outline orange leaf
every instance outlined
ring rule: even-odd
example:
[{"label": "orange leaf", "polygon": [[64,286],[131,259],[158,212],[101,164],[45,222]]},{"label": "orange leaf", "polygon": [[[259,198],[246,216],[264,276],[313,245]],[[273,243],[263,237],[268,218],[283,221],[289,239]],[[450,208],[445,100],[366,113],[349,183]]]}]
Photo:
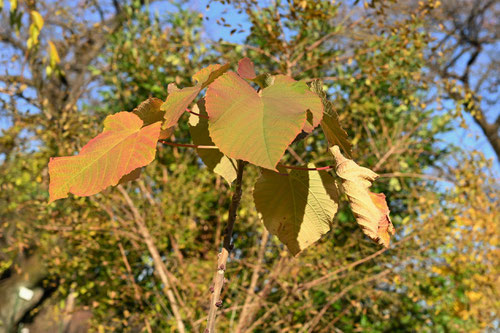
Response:
[{"label": "orange leaf", "polygon": [[143,122],[136,114],[129,112],[120,112],[106,118],[104,122],[104,131],[85,145],[77,156],[51,158],[49,165],[50,184],[49,189],[50,197],[49,202],[66,197],[70,193],[81,196],[89,196],[97,193],[111,185],[116,185],[122,177],[129,174],[136,169],[144,166],[153,161],[156,151],[156,146],[160,131],[160,122],[156,122],[143,128]]},{"label": "orange leaf", "polygon": [[379,194],[373,193],[368,190],[372,183],[379,175],[369,169],[360,166],[351,159],[346,159],[340,151],[339,147],[335,145],[330,150],[336,162],[336,173],[342,180],[342,187],[348,198],[352,210],[357,222],[367,236],[381,245],[388,247],[390,239],[390,234],[394,234],[394,228],[389,217],[389,211],[384,194]]}]

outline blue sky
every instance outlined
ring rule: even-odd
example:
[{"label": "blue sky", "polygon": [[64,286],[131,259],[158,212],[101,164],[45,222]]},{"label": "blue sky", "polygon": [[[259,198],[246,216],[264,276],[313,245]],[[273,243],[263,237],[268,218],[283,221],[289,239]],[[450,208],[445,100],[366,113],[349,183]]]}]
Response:
[{"label": "blue sky", "polygon": [[[182,6],[201,12],[204,16],[209,17],[209,20],[204,20],[204,38],[212,40],[217,40],[222,39],[229,42],[236,43],[243,43],[250,26],[244,13],[240,14],[231,6],[222,5],[218,2],[211,2],[209,9],[206,8],[209,1],[189,0]],[[446,143],[451,143],[462,147],[467,150],[478,150],[484,153],[486,157],[494,160],[494,169],[496,174],[500,176],[500,164],[496,159],[496,155],[491,146],[483,134],[480,128],[473,120],[469,114],[463,114],[468,128],[464,129],[457,125],[455,130],[447,134],[441,135],[441,139]],[[176,7],[168,2],[161,1],[153,3],[150,7],[152,14],[156,12],[160,15],[168,15],[168,12],[176,11]],[[230,35],[231,28],[226,28],[216,24],[216,20],[222,16],[232,25],[241,24],[245,32]],[[10,125],[8,120],[0,115],[0,129],[5,128]],[[500,114],[500,110],[489,110],[487,114],[488,118],[492,118]],[[0,68],[0,74],[5,72],[5,68]],[[6,55],[5,50],[2,50],[4,56]],[[264,4],[269,1],[260,1]]]}]

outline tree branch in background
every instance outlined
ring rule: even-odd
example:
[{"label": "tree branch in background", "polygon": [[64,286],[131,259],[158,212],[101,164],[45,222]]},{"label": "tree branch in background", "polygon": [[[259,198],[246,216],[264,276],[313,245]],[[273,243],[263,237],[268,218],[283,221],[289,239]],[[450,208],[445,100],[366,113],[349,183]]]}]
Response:
[{"label": "tree branch in background", "polygon": [[224,283],[224,273],[226,268],[228,257],[233,247],[231,241],[234,224],[236,220],[237,212],[240,203],[242,192],[242,187],[243,173],[246,162],[238,160],[238,167],[235,188],[231,202],[225,236],[222,249],[218,256],[216,272],[215,272],[213,280],[213,291],[211,296],[209,314],[207,324],[206,333],[211,333],[215,332],[217,309],[222,306],[222,300],[220,299],[221,293]]},{"label": "tree branch in background", "polygon": [[186,332],[180,311],[178,302],[172,290],[171,283],[169,277],[170,273],[162,260],[158,250],[150,233],[141,215],[126,191],[121,185],[116,186],[123,196],[133,214],[135,222],[152,258],[155,267],[155,271],[159,276],[163,284],[165,293],[169,300],[172,311],[177,322],[177,329],[182,333]]}]

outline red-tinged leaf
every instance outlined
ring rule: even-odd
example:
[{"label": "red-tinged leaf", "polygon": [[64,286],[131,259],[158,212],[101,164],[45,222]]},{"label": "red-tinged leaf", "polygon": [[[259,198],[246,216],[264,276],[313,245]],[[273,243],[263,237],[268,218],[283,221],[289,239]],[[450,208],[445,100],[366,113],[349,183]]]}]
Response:
[{"label": "red-tinged leaf", "polygon": [[238,69],[237,71],[240,76],[245,79],[252,80],[256,78],[255,70],[254,67],[254,63],[248,58],[246,57],[241,59],[238,63]]},{"label": "red-tinged leaf", "polygon": [[[338,209],[338,190],[336,182],[327,171],[282,170],[278,173],[263,169],[261,176],[256,182],[253,194],[257,210],[262,216],[263,221],[269,232],[278,237],[287,247],[294,256],[318,240],[330,230],[333,219]],[[311,163],[308,167],[315,167]]]},{"label": "red-tinged leaf", "polygon": [[382,216],[378,224],[378,232],[379,242],[387,248],[390,244],[390,235],[394,235],[395,230],[389,215],[390,211],[388,207],[386,199],[385,194],[381,193],[377,193],[369,192],[370,196],[375,205],[380,212]]},{"label": "red-tinged leaf", "polygon": [[368,190],[372,183],[378,176],[378,175],[369,169],[360,166],[350,159],[346,159],[342,154],[338,146],[333,146],[330,150],[336,163],[336,173],[342,180],[342,187],[348,198],[352,210],[357,222],[367,236],[381,245],[388,247],[390,235],[395,232],[389,217],[389,210],[385,201],[385,195],[372,193]]},{"label": "red-tinged leaf", "polygon": [[179,89],[174,85],[168,84],[168,90],[169,94],[165,102],[161,106],[161,110],[165,112],[163,126],[162,124],[162,129],[166,129],[175,125],[186,110],[194,100],[202,89],[203,89],[213,82],[213,81],[229,69],[229,64],[221,65],[215,64],[217,65],[211,65],[194,74],[192,78],[196,82],[196,86]]},{"label": "red-tinged leaf", "polygon": [[[132,112],[141,118],[143,122],[143,127],[150,125],[156,122],[160,122],[164,120],[165,111],[161,111],[160,108],[163,103],[161,99],[151,97],[144,101],[135,109]],[[171,136],[174,130],[174,126],[161,130],[159,140],[165,139]]]},{"label": "red-tinged leaf", "polygon": [[[209,118],[209,129],[211,138],[223,153],[231,158],[244,160],[268,169],[276,170],[275,168],[288,146],[302,129],[306,121],[306,112],[314,102],[311,97],[308,86],[303,82],[298,82],[283,76],[276,76],[274,84],[257,93],[251,86],[234,72],[228,72],[217,79],[209,86],[206,96],[206,107]],[[321,103],[318,97],[314,97]]]},{"label": "red-tinged leaf", "polygon": [[142,128],[143,122],[138,116],[131,112],[120,112],[106,118],[104,122],[104,131],[85,145],[77,156],[72,156],[52,158],[49,163],[50,184],[49,189],[50,197],[49,202],[66,197],[70,193],[81,196],[87,196],[98,193],[107,187],[118,183],[120,179],[137,169],[150,163],[155,157],[157,141],[160,133],[160,121]]}]

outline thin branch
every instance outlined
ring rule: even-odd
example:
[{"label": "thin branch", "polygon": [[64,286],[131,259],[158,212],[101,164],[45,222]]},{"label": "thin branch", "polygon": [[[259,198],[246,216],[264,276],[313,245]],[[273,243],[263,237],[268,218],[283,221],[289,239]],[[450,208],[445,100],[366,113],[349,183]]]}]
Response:
[{"label": "thin branch", "polygon": [[309,282],[302,284],[298,286],[297,290],[301,291],[302,290],[306,290],[317,286],[332,280],[335,276],[342,272],[353,268],[378,256],[406,241],[410,239],[416,235],[411,234],[394,243],[390,248],[383,248],[376,252],[368,256],[354,262],[348,265],[342,267],[319,278]]},{"label": "thin branch", "polygon": [[265,228],[262,234],[261,241],[258,254],[257,263],[253,271],[250,284],[248,288],[248,293],[245,300],[237,327],[235,332],[242,332],[243,330],[249,322],[248,317],[249,310],[252,305],[253,300],[255,296],[255,290],[258,280],[261,268],[264,258],[265,250],[269,236],[269,232]]},{"label": "thin branch", "polygon": [[296,166],[285,165],[280,163],[278,163],[278,166],[288,169],[301,170],[310,171],[314,171],[329,170],[334,169],[334,166],[331,165],[323,167],[312,168]]},{"label": "thin branch", "polygon": [[340,292],[333,296],[328,302],[321,310],[313,319],[309,324],[304,326],[300,332],[312,332],[314,328],[319,322],[331,305],[343,297],[352,289],[358,286],[371,281],[376,280],[386,275],[390,272],[390,269],[387,269],[376,275],[362,279],[350,285],[345,288]]},{"label": "thin branch", "polygon": [[233,246],[231,240],[235,221],[242,194],[242,187],[243,173],[246,162],[238,160],[238,168],[235,188],[229,210],[228,221],[222,249],[218,256],[216,272],[215,272],[213,280],[213,290],[210,302],[210,306],[206,330],[205,333],[211,333],[215,332],[215,328],[217,312],[217,309],[222,306],[222,300],[220,299],[222,288],[224,284],[224,275],[226,268],[228,258]]},{"label": "thin branch", "polygon": [[202,118],[209,119],[209,117],[208,116],[197,113],[189,109],[186,109],[186,111],[192,114]]},{"label": "thin branch", "polygon": [[194,145],[196,144],[184,144],[166,141],[164,140],[159,140],[159,142],[160,142],[167,145],[179,147],[184,147],[202,149],[218,149],[218,147],[216,146]]},{"label": "thin branch", "polygon": [[[144,311],[144,307],[142,299],[142,296],[138,285],[136,284],[134,276],[132,270],[121,242],[118,242],[118,246],[125,266],[129,277],[129,279],[134,289],[134,296],[136,300],[139,304],[140,308]],[[146,317],[145,319],[144,317],[144,322],[148,333],[152,333],[152,329],[149,322]]]},{"label": "thin branch", "polygon": [[177,329],[182,333],[186,332],[179,309],[179,305],[172,290],[171,283],[169,277],[170,271],[169,273],[162,259],[151,235],[141,215],[126,191],[121,185],[116,186],[123,196],[129,207],[133,215],[139,232],[143,238],[145,243],[152,258],[156,271],[160,278],[164,286],[165,294],[169,300],[172,311],[177,322]]},{"label": "thin branch", "polygon": [[408,173],[394,172],[392,173],[387,173],[379,174],[380,177],[400,177],[405,178],[403,177],[412,178],[416,178],[427,179],[437,181],[441,181],[445,182],[454,183],[452,180],[440,177],[424,174],[412,173]]}]

